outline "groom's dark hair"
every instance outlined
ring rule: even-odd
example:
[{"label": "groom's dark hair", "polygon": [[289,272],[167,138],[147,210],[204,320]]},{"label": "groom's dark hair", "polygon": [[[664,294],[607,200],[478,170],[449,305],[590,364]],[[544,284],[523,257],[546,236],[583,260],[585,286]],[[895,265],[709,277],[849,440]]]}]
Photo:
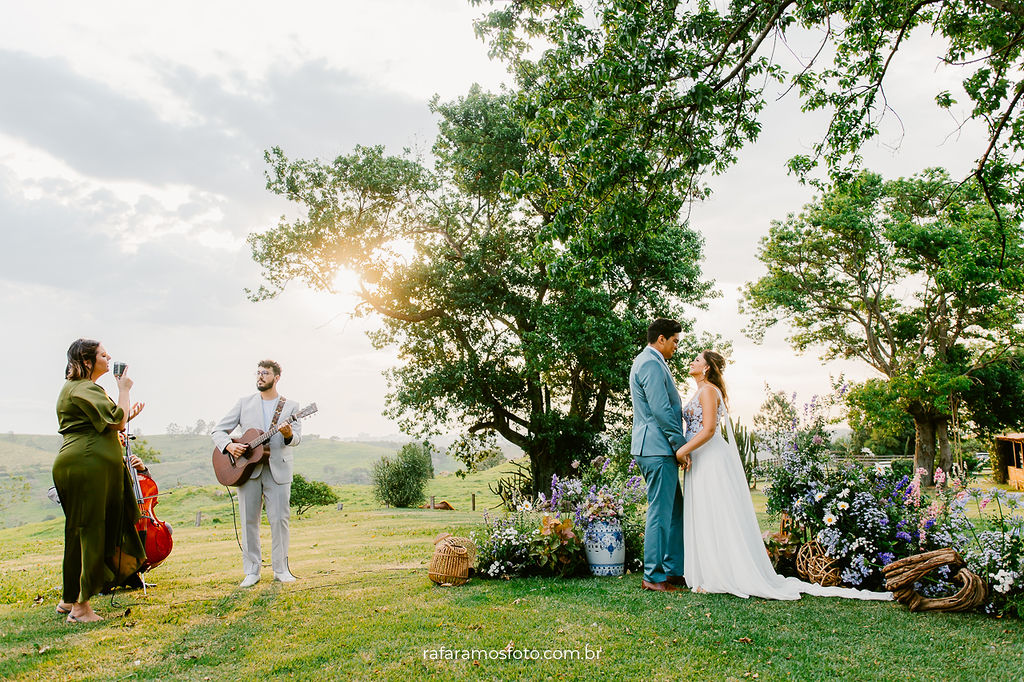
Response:
[{"label": "groom's dark hair", "polygon": [[665,318],[658,318],[653,321],[649,327],[647,333],[647,342],[652,344],[657,341],[660,336],[664,336],[667,339],[682,331],[682,327],[680,323],[674,320]]}]

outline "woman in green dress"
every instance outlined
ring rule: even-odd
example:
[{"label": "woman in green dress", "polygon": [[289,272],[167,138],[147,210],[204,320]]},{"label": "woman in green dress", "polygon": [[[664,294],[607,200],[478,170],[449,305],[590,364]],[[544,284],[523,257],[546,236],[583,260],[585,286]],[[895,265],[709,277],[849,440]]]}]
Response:
[{"label": "woman in green dress", "polygon": [[79,338],[68,349],[67,380],[59,395],[56,408],[60,432],[65,439],[52,468],[53,479],[66,517],[62,601],[57,607],[58,613],[68,614],[67,622],[89,622],[103,620],[88,603],[91,597],[119,583],[136,571],[145,558],[144,546],[135,528],[139,510],[130,486],[118,434],[143,408],[143,403],[130,404],[131,379],[125,374],[117,378],[118,398],[116,405],[95,381],[108,371],[110,356],[99,342]]}]

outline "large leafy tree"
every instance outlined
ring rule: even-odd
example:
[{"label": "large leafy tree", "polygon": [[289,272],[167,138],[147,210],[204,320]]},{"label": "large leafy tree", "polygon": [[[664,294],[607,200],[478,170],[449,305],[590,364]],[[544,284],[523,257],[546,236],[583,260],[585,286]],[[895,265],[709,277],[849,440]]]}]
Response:
[{"label": "large leafy tree", "polygon": [[[567,255],[569,247],[542,239],[563,209],[558,189],[563,170],[532,145],[523,128],[524,113],[511,95],[492,95],[474,88],[464,99],[431,105],[439,117],[439,135],[433,148],[435,164],[386,155],[381,147],[361,147],[332,161],[289,160],[279,148],[268,152],[268,189],[301,206],[305,216],[249,237],[254,259],[263,267],[266,283],[250,295],[255,301],[276,294],[292,279],[330,292],[339,268],[349,268],[362,278],[360,314],[379,314],[383,325],[371,338],[378,348],[396,348],[401,363],[390,374],[389,409],[408,432],[424,436],[436,430],[462,430],[469,441],[498,433],[529,454],[533,494],[547,487],[553,473],[566,473],[570,461],[598,450],[601,432],[621,419],[628,396],[628,367],[643,343],[647,325],[654,316],[683,317],[683,304],[698,304],[710,292],[699,271],[701,240],[671,212],[658,214],[656,222],[630,240],[614,234],[587,249],[602,267],[586,267],[586,262]],[[502,180],[527,168],[542,181],[532,188],[506,191]],[[669,187],[646,194],[651,205],[674,201]],[[619,204],[607,218],[633,219],[634,204]]]},{"label": "large leafy tree", "polygon": [[[611,234],[648,229],[650,215],[670,216],[687,197],[702,197],[701,175],[731,166],[740,147],[757,136],[767,88],[786,83],[801,98],[804,109],[831,112],[831,124],[811,153],[793,157],[790,167],[806,175],[822,161],[838,177],[859,165],[862,144],[875,136],[888,107],[886,94],[891,66],[913,34],[929,30],[943,45],[937,61],[962,73],[963,94],[954,94],[936,85],[935,104],[983,127],[988,135],[969,173],[1000,221],[1024,206],[1024,178],[1020,166],[1024,129],[1019,117],[1024,91],[1024,5],[1016,0],[731,0],[725,3],[669,0],[469,0],[490,10],[478,23],[478,31],[489,39],[492,52],[508,61],[522,85],[521,97],[533,113],[526,135],[563,170],[562,182],[550,195],[558,199],[548,233],[579,257],[596,244],[605,245]],[[802,44],[819,36],[820,45],[810,62],[784,70],[775,56],[788,53],[784,43],[796,33]],[[526,189],[545,183],[546,158],[539,172],[528,164],[513,175],[513,185]],[[645,187],[674,186],[675,202],[648,202]],[[637,220],[620,220],[623,207],[630,205]]]},{"label": "large leafy tree", "polygon": [[[950,433],[955,436],[988,438],[1005,430],[1020,430],[1024,425],[1024,354],[1018,350],[1003,356],[996,361],[972,368],[965,368],[966,387],[950,397]],[[915,432],[914,421],[903,405],[902,397],[897,390],[900,382],[892,383],[885,379],[872,378],[852,387],[845,400],[846,409],[844,417],[853,430],[853,443],[856,448],[867,446],[877,453],[899,458],[912,450]]]},{"label": "large leafy tree", "polygon": [[877,455],[892,458],[912,457],[915,431],[914,421],[900,402],[900,396],[894,393],[893,387],[886,379],[872,378],[860,383],[852,385],[844,398],[844,412],[843,417],[852,430],[851,439],[851,451],[858,454],[865,446]]},{"label": "large leafy tree", "polygon": [[999,221],[976,183],[956,184],[941,170],[931,170],[913,178],[884,182],[880,176],[865,172],[837,184],[801,214],[773,224],[760,246],[759,257],[769,272],[745,288],[744,300],[753,318],[749,333],[756,338],[775,323],[785,320],[793,331],[790,341],[796,348],[823,347],[826,360],[838,357],[863,360],[889,380],[883,388],[913,417],[916,431],[915,462],[932,474],[937,463],[948,471],[950,465],[949,426],[959,398],[1024,342],[1020,321],[1024,310],[1024,256],[1020,226]]}]

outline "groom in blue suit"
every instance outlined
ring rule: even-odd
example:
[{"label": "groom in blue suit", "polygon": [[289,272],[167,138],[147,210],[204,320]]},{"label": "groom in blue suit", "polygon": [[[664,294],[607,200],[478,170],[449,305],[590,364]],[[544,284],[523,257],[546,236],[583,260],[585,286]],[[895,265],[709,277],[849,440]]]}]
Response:
[{"label": "groom in blue suit", "polygon": [[641,470],[647,484],[648,506],[644,544],[644,573],[641,586],[644,590],[673,591],[685,583],[683,576],[683,501],[679,483],[678,466],[675,455],[687,440],[683,431],[680,398],[667,363],[677,349],[682,328],[677,321],[659,318],[650,325],[647,334],[649,344],[634,360],[630,374],[630,386],[633,410],[631,453]]}]

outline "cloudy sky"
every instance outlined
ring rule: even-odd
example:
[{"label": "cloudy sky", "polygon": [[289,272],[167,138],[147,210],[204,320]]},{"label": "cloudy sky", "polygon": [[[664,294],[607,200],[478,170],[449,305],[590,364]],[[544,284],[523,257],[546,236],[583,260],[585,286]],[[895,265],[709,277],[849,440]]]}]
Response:
[{"label": "cloudy sky", "polygon": [[[116,359],[127,361],[136,384],[132,399],[148,402],[138,426],[144,433],[163,433],[169,423],[219,418],[240,395],[253,390],[255,362],[272,356],[284,366],[281,392],[304,403],[316,400],[322,409],[307,430],[342,437],[395,434],[398,427],[380,415],[386,388],[381,372],[393,364],[392,356],[372,349],[364,334],[374,319],[350,320],[354,298],[313,293],[295,284],[276,300],[253,305],[242,292],[261,283],[244,241],[246,234],[270,228],[290,207],[264,189],[262,150],[279,144],[290,157],[332,158],[360,144],[429,148],[436,128],[426,103],[435,92],[445,100],[463,94],[474,81],[494,90],[507,76],[473,34],[472,20],[481,12],[462,0],[393,0],[272,3],[266,2],[88,3],[46,0],[10,9],[0,27],[0,229],[6,258],[0,274],[1,348],[8,388],[0,399],[0,432],[53,433],[67,345],[78,336],[99,338]],[[760,141],[743,152],[735,169],[713,180],[714,198],[692,209],[691,224],[706,237],[705,271],[724,295],[696,314],[699,326],[734,340],[733,364],[727,371],[735,413],[747,422],[763,399],[765,383],[809,396],[828,389],[830,375],[871,376],[858,364],[823,365],[813,353],[798,357],[786,346],[784,330],[773,331],[761,347],[742,337],[736,290],[759,273],[756,246],[772,220],[799,209],[813,195],[785,173],[785,159],[808,148],[823,131],[824,119],[802,114],[794,97],[770,105]],[[866,153],[869,166],[895,178],[936,164],[964,174],[979,151],[979,133],[934,107],[933,96],[945,87],[957,92],[960,73],[938,64],[939,47],[926,36],[916,36],[909,51],[894,62],[884,134]]]}]

